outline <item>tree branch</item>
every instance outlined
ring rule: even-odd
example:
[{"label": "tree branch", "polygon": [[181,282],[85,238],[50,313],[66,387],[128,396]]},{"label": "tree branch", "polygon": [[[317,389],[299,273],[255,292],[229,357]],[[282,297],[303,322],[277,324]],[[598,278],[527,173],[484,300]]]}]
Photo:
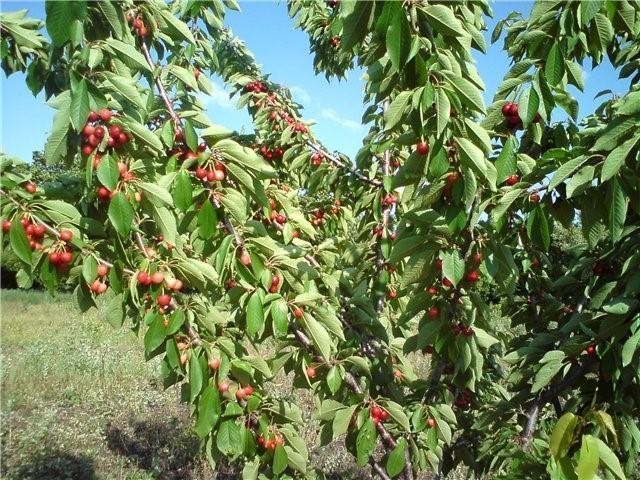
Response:
[{"label": "tree branch", "polygon": [[354,175],[357,178],[378,188],[382,187],[382,182],[376,179],[372,179],[367,176],[358,170],[354,167],[345,164],[337,157],[321,148],[319,145],[312,142],[308,142],[307,144],[310,148],[316,152],[321,154],[334,165],[339,168],[348,170],[350,174]]}]

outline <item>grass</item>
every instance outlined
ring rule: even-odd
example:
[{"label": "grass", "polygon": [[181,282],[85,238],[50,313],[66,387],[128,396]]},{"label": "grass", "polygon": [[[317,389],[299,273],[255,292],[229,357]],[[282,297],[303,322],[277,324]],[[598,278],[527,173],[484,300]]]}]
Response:
[{"label": "grass", "polygon": [[191,423],[185,405],[179,404],[178,389],[162,390],[157,360],[145,363],[140,340],[126,328],[115,330],[104,321],[101,310],[80,314],[69,294],[52,298],[41,292],[3,290],[1,294],[1,327],[2,349],[1,359],[2,399],[1,417],[2,479],[128,479],[132,480],[210,478],[211,472],[197,454],[199,447],[198,441],[190,432]]},{"label": "grass", "polygon": [[[199,441],[191,431],[192,423],[186,405],[179,402],[179,387],[163,391],[158,366],[160,360],[144,361],[142,341],[126,328],[114,329],[103,318],[103,309],[80,314],[71,295],[62,295],[52,298],[45,293],[36,291],[0,290],[1,339],[0,376],[2,383],[1,414],[1,456],[0,477],[7,480],[90,479],[165,480],[219,478],[240,478],[233,472],[212,472],[207,462],[199,456]],[[302,433],[310,449],[312,463],[331,479],[371,479],[369,472],[358,468],[340,440],[322,448],[314,448],[318,423],[313,418],[314,405],[311,395],[304,391],[293,391],[290,378],[280,375],[268,386],[277,395],[297,402],[305,413],[305,423]]]}]

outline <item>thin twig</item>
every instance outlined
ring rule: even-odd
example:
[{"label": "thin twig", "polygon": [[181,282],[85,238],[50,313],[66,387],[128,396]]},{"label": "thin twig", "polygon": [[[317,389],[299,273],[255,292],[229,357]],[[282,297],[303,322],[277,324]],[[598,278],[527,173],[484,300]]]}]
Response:
[{"label": "thin twig", "polygon": [[332,154],[328,152],[318,145],[312,142],[308,142],[307,144],[310,148],[316,152],[321,154],[334,165],[339,168],[348,170],[350,174],[354,175],[355,177],[378,188],[382,187],[382,182],[376,179],[372,179],[367,176],[355,168],[344,163],[338,158]]}]

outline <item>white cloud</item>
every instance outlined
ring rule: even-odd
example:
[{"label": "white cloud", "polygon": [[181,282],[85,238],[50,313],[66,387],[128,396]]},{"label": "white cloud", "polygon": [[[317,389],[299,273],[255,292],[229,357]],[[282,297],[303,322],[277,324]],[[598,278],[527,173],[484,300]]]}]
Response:
[{"label": "white cloud", "polygon": [[225,91],[224,87],[218,83],[212,80],[211,82],[213,91],[211,95],[204,93],[201,94],[200,99],[206,106],[216,106],[223,109],[235,109],[235,103],[229,96],[229,92]]},{"label": "white cloud", "polygon": [[293,96],[294,100],[298,100],[305,104],[311,104],[311,97],[309,93],[303,88],[299,86],[293,85],[289,89]]},{"label": "white cloud", "polygon": [[324,108],[321,112],[322,117],[332,121],[346,128],[353,130],[360,130],[364,127],[360,123],[340,116],[335,110],[328,108]]}]

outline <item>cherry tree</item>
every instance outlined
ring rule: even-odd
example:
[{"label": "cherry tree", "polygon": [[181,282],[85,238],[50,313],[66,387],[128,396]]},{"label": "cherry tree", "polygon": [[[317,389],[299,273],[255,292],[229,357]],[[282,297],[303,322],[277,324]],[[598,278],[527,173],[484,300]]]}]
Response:
[{"label": "cherry tree", "polygon": [[[461,464],[476,474],[504,478],[625,478],[637,471],[640,366],[639,257],[640,5],[637,1],[536,2],[527,18],[515,12],[498,22],[490,40],[501,40],[512,63],[489,107],[470,50],[484,53],[488,2],[377,2],[290,0],[287,7],[295,26],[308,34],[317,74],[341,78],[356,65],[366,69],[364,123],[370,128],[355,159],[325,149],[286,87],[271,82],[248,49],[224,23],[225,8],[239,9],[233,0],[175,2],[46,2],[46,21],[28,19],[25,11],[1,14],[2,67],[7,75],[26,71],[26,85],[35,94],[42,91],[56,112],[44,152],[47,162],[80,165],[86,173],[83,197],[72,205],[32,182],[14,159],[3,156],[1,185],[3,248],[11,248],[23,264],[17,280],[26,288],[35,278],[53,293],[62,284],[73,284],[80,310],[95,308],[96,297],[106,297],[106,320],[116,327],[126,324],[143,338],[146,358],[160,356],[165,387],[179,385],[212,468],[224,457],[240,466],[244,478],[319,478],[300,433],[304,416],[292,398],[272,393],[269,381],[282,372],[292,376],[294,389],[308,389],[316,399],[320,445],[341,438],[360,466],[381,478],[413,479],[424,470],[441,477]],[[584,89],[583,64],[599,65],[606,57],[631,87],[622,97],[605,90],[603,104],[578,123],[578,106],[569,86]],[[211,75],[220,76],[253,120],[254,133],[242,136],[208,119],[201,96],[212,93]],[[568,253],[569,265],[559,269],[548,255],[554,225],[580,225],[585,244]],[[551,121],[557,107],[567,111],[567,121]],[[509,318],[508,327],[498,325],[498,316]]]}]

